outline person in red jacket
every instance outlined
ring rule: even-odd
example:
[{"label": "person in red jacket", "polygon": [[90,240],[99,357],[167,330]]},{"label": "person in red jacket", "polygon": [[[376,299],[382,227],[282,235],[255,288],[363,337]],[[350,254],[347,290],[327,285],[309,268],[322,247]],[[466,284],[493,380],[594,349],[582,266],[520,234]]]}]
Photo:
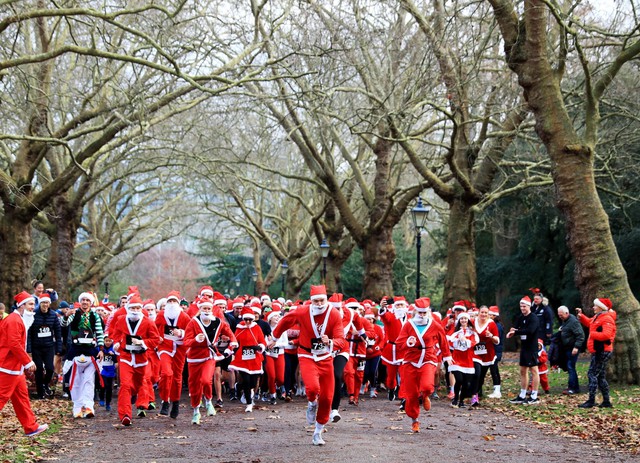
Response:
[{"label": "person in red jacket", "polygon": [[451,357],[445,332],[441,325],[432,318],[430,306],[430,299],[425,297],[415,301],[415,309],[412,318],[404,324],[396,340],[396,345],[404,364],[402,371],[403,390],[406,414],[412,419],[412,431],[416,433],[420,432],[420,424],[419,420],[420,412],[419,401],[422,400],[423,408],[428,412],[431,407],[430,396],[435,391],[434,381],[436,369],[439,363],[438,351],[442,348],[442,356],[451,362]]},{"label": "person in red jacket", "polygon": [[35,298],[25,291],[23,291],[14,297],[17,306],[16,310],[0,321],[0,412],[9,400],[11,400],[17,417],[21,424],[27,436],[35,436],[49,428],[47,424],[39,425],[31,408],[24,370],[35,372],[36,366],[29,356],[26,351],[27,332],[34,320]]},{"label": "person in red jacket", "polygon": [[179,403],[182,387],[182,374],[186,357],[186,348],[183,341],[186,328],[189,323],[190,319],[180,306],[181,297],[179,291],[171,291],[167,297],[165,308],[157,314],[155,323],[162,340],[157,349],[158,356],[160,360],[160,376],[159,391],[162,404],[160,415],[167,416],[176,419],[179,413]]},{"label": "person in red jacket", "polygon": [[482,390],[485,378],[487,373],[496,360],[495,345],[499,344],[500,341],[498,328],[494,321],[489,317],[489,309],[486,305],[482,305],[479,310],[478,317],[472,322],[479,338],[479,343],[475,346],[474,351],[475,355],[474,359],[476,370],[476,377],[477,381],[471,405],[477,404],[479,399],[483,396]]},{"label": "person in red jacket", "polygon": [[381,359],[387,370],[386,386],[389,392],[389,401],[395,400],[398,396],[399,389],[397,381],[398,372],[403,360],[397,351],[396,343],[396,339],[407,320],[408,305],[406,299],[401,296],[393,298],[393,305],[387,305],[392,301],[384,298],[380,301],[380,308],[379,310],[380,318],[383,323],[387,339],[387,343],[381,355]]},{"label": "person in red jacket", "polygon": [[313,445],[325,445],[322,434],[329,418],[334,391],[334,379],[332,350],[340,351],[347,349],[340,313],[329,306],[325,285],[311,286],[310,299],[312,304],[299,307],[285,315],[275,328],[273,336],[278,338],[288,329],[298,325],[300,330],[298,352],[301,374],[305,385],[308,402],[306,417],[309,425],[315,424],[315,429],[312,440]]},{"label": "person in red jacket", "polygon": [[[214,374],[216,360],[226,358],[233,354],[233,349],[239,345],[228,323],[212,314],[213,302],[210,298],[203,298],[196,301],[200,313],[191,319],[187,327],[184,340],[184,345],[187,349],[187,362],[189,366],[189,375],[188,382],[191,404],[193,411],[192,424],[200,425],[201,416],[199,408],[202,397],[204,396],[207,415],[212,416],[216,414],[215,408],[212,402],[213,396],[213,389],[212,382]],[[225,336],[229,338],[229,347],[223,352],[218,352],[216,348],[220,336]]]},{"label": "person in red jacket", "polygon": [[377,373],[382,351],[386,343],[386,336],[381,324],[376,321],[376,316],[372,308],[366,309],[364,317],[372,324],[374,331],[374,336],[367,339],[366,357],[366,361],[364,377],[364,384],[369,384],[369,394],[370,398],[377,398],[376,384],[377,380]]},{"label": "person in red jacket", "polygon": [[[355,298],[351,298],[344,303],[344,309],[345,313],[350,312],[350,314],[342,318],[345,337],[349,344],[349,367],[344,369],[344,379],[349,397],[349,404],[357,406],[359,402],[359,396],[364,377],[364,373],[366,361],[366,340],[373,337],[375,335],[373,327],[359,312],[363,307]],[[335,394],[332,409],[336,409],[335,404]]]},{"label": "person in red jacket", "polygon": [[146,408],[151,400],[144,384],[147,367],[149,363],[147,355],[154,355],[153,349],[160,344],[160,337],[154,323],[144,316],[142,310],[143,303],[139,295],[134,295],[126,305],[127,313],[125,317],[120,317],[111,329],[110,335],[114,341],[114,350],[119,353],[119,376],[118,411],[119,419],[124,426],[130,426],[132,413],[131,399],[132,395],[137,394],[136,404],[138,417],[146,417]]},{"label": "person in red jacket", "polygon": [[612,309],[612,301],[607,298],[596,298],[593,303],[594,317],[590,318],[584,315],[580,308],[576,308],[576,313],[582,325],[589,327],[589,335],[586,347],[591,354],[591,360],[588,372],[589,388],[589,399],[578,406],[582,408],[591,408],[595,406],[596,393],[599,387],[604,400],[598,406],[602,408],[609,408],[613,406],[610,400],[609,385],[606,379],[606,369],[613,352],[613,346],[616,333],[616,314]]},{"label": "person in red jacket", "polygon": [[464,399],[471,397],[473,390],[475,378],[474,353],[474,347],[479,343],[479,338],[472,326],[470,322],[470,315],[466,312],[459,313],[454,333],[448,336],[453,360],[453,364],[449,366],[449,371],[453,372],[455,379],[454,394],[454,398],[451,404],[453,408],[465,408]]},{"label": "person in red jacket", "polygon": [[242,386],[247,405],[245,409],[246,414],[252,412],[254,404],[253,399],[256,386],[260,377],[263,373],[263,355],[266,349],[266,341],[262,329],[256,322],[256,314],[251,306],[246,306],[241,311],[242,321],[236,326],[236,339],[239,345],[238,350],[230,364],[229,368],[240,373],[242,380]]}]

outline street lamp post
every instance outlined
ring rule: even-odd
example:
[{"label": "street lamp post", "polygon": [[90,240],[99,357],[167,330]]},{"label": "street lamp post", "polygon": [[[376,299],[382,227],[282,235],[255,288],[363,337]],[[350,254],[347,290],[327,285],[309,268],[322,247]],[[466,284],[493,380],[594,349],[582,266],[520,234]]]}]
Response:
[{"label": "street lamp post", "polygon": [[329,254],[330,249],[330,245],[327,243],[326,239],[323,239],[321,244],[320,245],[321,254],[323,259],[323,264],[322,281],[325,286],[326,284],[327,271],[326,264],[327,258]]},{"label": "street lamp post", "polygon": [[286,297],[285,289],[286,277],[288,270],[289,267],[286,259],[282,262],[281,266],[282,276],[282,297]]},{"label": "street lamp post", "polygon": [[416,231],[417,264],[416,287],[416,299],[420,299],[420,265],[421,243],[421,232],[425,225],[431,207],[423,205],[422,200],[419,196],[418,198],[416,206],[411,210],[413,223]]},{"label": "street lamp post", "polygon": [[252,280],[254,285],[253,288],[253,295],[256,295],[257,293],[257,281],[258,275],[255,269],[254,270],[252,274]]},{"label": "street lamp post", "polygon": [[236,295],[239,294],[239,289],[241,282],[241,280],[239,276],[236,276],[235,280],[234,278],[234,282],[236,287]]}]

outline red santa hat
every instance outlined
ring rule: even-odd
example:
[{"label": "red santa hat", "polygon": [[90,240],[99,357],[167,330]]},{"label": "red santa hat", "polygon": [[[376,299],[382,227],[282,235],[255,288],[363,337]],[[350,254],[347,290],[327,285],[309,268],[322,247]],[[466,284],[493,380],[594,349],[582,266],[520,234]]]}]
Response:
[{"label": "red santa hat", "polygon": [[143,308],[148,310],[149,308],[154,309],[157,307],[152,299],[147,299],[143,301]]},{"label": "red santa hat", "polygon": [[213,299],[213,305],[227,305],[227,301],[225,297],[220,293],[216,291],[215,293],[214,291],[212,295]]},{"label": "red santa hat", "polygon": [[232,307],[233,309],[244,306],[244,300],[241,298],[235,298],[232,303]]},{"label": "red santa hat", "polygon": [[500,314],[499,307],[496,305],[494,305],[489,307],[489,314],[495,316],[499,316]]},{"label": "red santa hat", "polygon": [[128,287],[127,300],[129,300],[133,295],[138,294],[139,296],[139,291],[138,286],[130,286]]},{"label": "red santa hat", "polygon": [[467,309],[466,305],[464,300],[460,300],[462,301],[458,301],[454,302],[453,311],[459,310],[466,311]]},{"label": "red santa hat", "polygon": [[20,307],[28,302],[32,301],[35,302],[35,297],[31,295],[27,292],[25,290],[14,296],[14,298],[17,307]]},{"label": "red santa hat", "polygon": [[436,311],[435,311],[431,313],[433,314],[432,315],[440,320],[442,320],[442,314],[440,312]]},{"label": "red santa hat", "polygon": [[416,299],[415,302],[415,310],[419,311],[420,312],[426,312],[429,308],[430,310],[430,302],[431,302],[429,297],[421,297],[423,298]]},{"label": "red santa hat", "polygon": [[596,298],[593,303],[594,305],[599,307],[604,310],[608,310],[612,309],[612,302],[610,299],[606,298]]},{"label": "red santa hat", "polygon": [[366,299],[362,301],[362,305],[363,305],[365,309],[373,307],[375,305],[372,300],[368,299]]},{"label": "red santa hat", "polygon": [[90,303],[93,304],[95,300],[93,293],[89,292],[84,292],[80,294],[78,298],[78,302],[81,302],[83,298],[84,299],[88,299],[92,302]]},{"label": "red santa hat", "polygon": [[259,317],[262,312],[262,305],[258,302],[253,302],[250,307],[251,310]]},{"label": "red santa hat", "polygon": [[200,296],[205,295],[207,295],[211,297],[214,297],[214,291],[212,287],[207,285],[200,287],[199,294]]},{"label": "red santa hat", "polygon": [[357,299],[353,298],[348,298],[344,303],[345,307],[353,309],[357,309],[361,308],[361,306]]},{"label": "red santa hat", "polygon": [[166,298],[166,301],[169,302],[170,300],[174,300],[179,303],[181,300],[180,292],[176,290],[171,290],[173,291],[170,291]]},{"label": "red santa hat", "polygon": [[458,321],[462,318],[466,318],[468,321],[470,318],[470,314],[467,312],[462,312],[457,315],[456,320]]},{"label": "red santa hat", "polygon": [[329,303],[335,308],[339,308],[342,306],[343,298],[343,294],[341,293],[334,293],[328,300]]},{"label": "red santa hat", "polygon": [[368,319],[374,319],[375,317],[375,315],[372,309],[371,308],[367,308],[365,311],[364,317]]},{"label": "red santa hat", "polygon": [[260,297],[260,302],[263,303],[264,301],[268,301],[271,302],[271,299],[269,295],[265,292],[263,292]]},{"label": "red santa hat", "polygon": [[520,304],[524,304],[530,306],[531,306],[532,303],[530,298],[529,296],[525,296],[520,300]]},{"label": "red santa hat", "polygon": [[395,296],[394,299],[394,306],[399,302],[403,302],[408,304],[406,298],[403,296]]},{"label": "red santa hat", "polygon": [[281,314],[280,310],[271,310],[267,316],[267,321],[270,322],[272,318],[276,315],[281,315]]},{"label": "red santa hat", "polygon": [[133,294],[132,296],[126,304],[126,309],[129,309],[135,307],[143,307],[143,302],[142,300],[138,294]]},{"label": "red santa hat", "polygon": [[209,299],[206,299],[200,296],[196,298],[195,302],[197,307],[199,308],[203,308],[207,307],[209,308],[213,308],[214,302]]},{"label": "red santa hat", "polygon": [[254,312],[251,307],[247,306],[245,308],[244,306],[241,312],[241,318],[250,318],[253,320],[257,319],[256,318],[256,316]]},{"label": "red santa hat", "polygon": [[278,311],[278,312],[282,310],[282,305],[278,300],[274,300],[272,303],[272,310],[274,311]]},{"label": "red santa hat", "polygon": [[51,303],[51,298],[49,293],[45,292],[38,298],[38,302],[40,303],[45,302]]},{"label": "red santa hat", "polygon": [[327,298],[327,293],[325,285],[312,285],[310,289],[310,299],[318,298],[323,297]]}]

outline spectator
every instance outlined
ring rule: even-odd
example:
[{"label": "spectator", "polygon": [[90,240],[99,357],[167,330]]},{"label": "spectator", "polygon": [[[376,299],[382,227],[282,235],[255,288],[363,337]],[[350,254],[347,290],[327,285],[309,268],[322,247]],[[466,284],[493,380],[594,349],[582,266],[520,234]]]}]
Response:
[{"label": "spectator", "polygon": [[[538,331],[538,317],[534,315],[531,309],[531,301],[529,297],[525,295],[520,302],[520,309],[522,314],[505,337],[510,338],[516,335],[520,337],[521,343],[521,348],[519,364],[520,366],[520,382],[521,388],[519,396],[509,401],[514,404],[539,404],[538,393],[539,382],[538,363],[538,339],[536,335]],[[531,384],[531,394],[530,399],[526,397],[528,382],[528,372],[531,372],[532,383]]]},{"label": "spectator", "polygon": [[4,304],[0,302],[0,320],[1,320],[7,317],[8,315],[5,304]]},{"label": "spectator", "polygon": [[576,370],[576,364],[580,348],[584,342],[584,332],[579,322],[575,316],[569,313],[569,309],[565,306],[558,307],[558,316],[562,322],[560,329],[561,347],[567,360],[568,382],[568,388],[562,392],[565,394],[572,395],[580,392],[578,376]]},{"label": "spectator", "polygon": [[612,309],[612,302],[606,298],[595,298],[593,308],[595,314],[593,318],[586,317],[580,308],[575,309],[580,322],[590,330],[587,342],[587,348],[591,355],[591,360],[588,372],[589,386],[589,397],[587,401],[579,405],[580,408],[592,408],[595,404],[595,396],[599,387],[604,400],[598,406],[602,408],[612,408],[609,391],[609,386],[606,380],[606,368],[613,352],[613,344],[616,333],[616,315]]},{"label": "spectator", "polygon": [[542,339],[545,345],[550,345],[553,329],[553,320],[554,316],[553,312],[548,305],[543,302],[546,299],[543,295],[537,288],[533,288],[535,293],[531,307],[531,311],[535,314],[538,319],[537,339]]}]

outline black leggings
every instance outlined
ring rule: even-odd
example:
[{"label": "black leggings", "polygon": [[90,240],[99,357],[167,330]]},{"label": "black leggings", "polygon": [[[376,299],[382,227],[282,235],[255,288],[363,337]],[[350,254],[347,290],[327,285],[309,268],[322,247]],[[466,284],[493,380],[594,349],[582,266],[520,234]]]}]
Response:
[{"label": "black leggings", "polygon": [[104,383],[104,387],[100,387],[99,380],[97,383],[99,391],[99,397],[100,401],[105,401],[105,404],[109,405],[111,403],[114,377],[107,377],[103,376],[102,378]]},{"label": "black leggings", "polygon": [[285,392],[288,394],[292,393],[294,386],[296,383],[296,373],[299,364],[299,360],[297,354],[292,354],[285,352],[285,378],[284,382],[285,388]]},{"label": "black leggings", "polygon": [[453,374],[455,378],[455,382],[454,389],[455,396],[454,400],[459,403],[463,401],[464,399],[469,398],[473,395],[473,391],[475,379],[475,373],[463,373],[459,371],[454,371]]},{"label": "black leggings", "polygon": [[38,394],[41,395],[44,393],[44,385],[48,385],[51,381],[54,370],[54,346],[48,347],[36,347],[32,349],[32,359],[36,366],[35,378]]},{"label": "black leggings", "polygon": [[342,393],[342,389],[344,373],[344,369],[348,361],[345,357],[341,355],[337,355],[333,360],[334,372],[334,394],[332,404],[332,410],[337,410],[340,405]]},{"label": "black leggings", "polygon": [[476,372],[477,378],[476,387],[474,392],[480,397],[483,395],[482,390],[486,376],[487,372],[489,371],[490,367],[489,365],[482,365],[476,362],[474,364],[476,368]]},{"label": "black leggings", "polygon": [[490,373],[492,378],[493,386],[497,386],[501,385],[501,378],[499,368],[499,362],[497,359],[490,367]]},{"label": "black leggings", "polygon": [[242,390],[244,393],[245,399],[247,404],[253,404],[253,397],[251,393],[251,390],[256,388],[259,379],[261,375],[259,374],[250,374],[241,370],[239,373],[242,379]]}]

